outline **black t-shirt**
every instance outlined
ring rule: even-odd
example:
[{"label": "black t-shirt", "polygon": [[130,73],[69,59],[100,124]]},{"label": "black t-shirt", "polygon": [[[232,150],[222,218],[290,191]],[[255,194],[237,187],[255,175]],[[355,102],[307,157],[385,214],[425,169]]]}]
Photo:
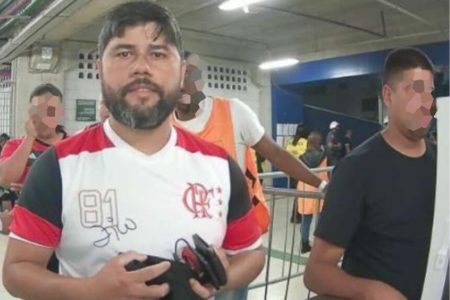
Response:
[{"label": "black t-shirt", "polygon": [[329,145],[330,143],[334,145],[335,145],[342,142],[341,141],[337,133],[333,131],[330,131],[327,136],[326,141],[327,153],[327,157],[329,165],[334,165],[343,157],[342,153],[344,145],[341,145],[341,148],[330,148]]},{"label": "black t-shirt", "polygon": [[322,239],[345,249],[342,268],[354,276],[378,280],[387,283],[401,292],[410,300],[420,299],[425,275],[430,242],[434,210],[436,174],[436,147],[428,143],[426,153],[419,158],[406,157],[389,146],[380,134],[376,134],[339,163],[331,180],[325,200],[324,208],[315,235]]},{"label": "black t-shirt", "polygon": [[343,140],[343,155],[344,157],[347,153],[346,154],[346,149],[345,145],[349,145],[351,151],[353,148],[353,146],[352,139],[346,136],[345,136]]}]

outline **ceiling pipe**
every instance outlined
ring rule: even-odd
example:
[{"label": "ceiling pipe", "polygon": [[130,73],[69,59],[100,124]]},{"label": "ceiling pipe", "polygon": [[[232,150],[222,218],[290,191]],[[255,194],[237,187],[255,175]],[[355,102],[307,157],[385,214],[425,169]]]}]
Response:
[{"label": "ceiling pipe", "polygon": [[273,11],[285,14],[287,14],[310,19],[327,23],[359,31],[367,33],[378,37],[382,37],[382,38],[386,37],[385,34],[374,31],[364,28],[346,23],[330,19],[317,16],[304,13],[298,12],[292,10],[288,10],[267,6],[259,5],[255,5],[255,8],[256,7],[270,11]]},{"label": "ceiling pipe", "polygon": [[0,30],[0,34],[1,36],[3,32],[8,32],[16,23],[17,22],[22,19],[31,18],[31,14],[32,16],[34,14],[40,10],[42,6],[46,4],[46,0],[34,0],[30,3],[20,11],[17,15],[13,16],[7,22],[2,24],[0,21],[0,25],[1,23]]},{"label": "ceiling pipe", "polygon": [[13,38],[7,43],[0,48],[0,62],[9,62],[18,56],[31,45],[38,40],[53,27],[60,23],[60,22],[68,17],[62,13],[71,8],[75,3],[79,8],[92,0],[56,0],[40,14],[30,22]]},{"label": "ceiling pipe", "polygon": [[[4,17],[14,15],[31,2],[31,0],[19,0],[21,1],[17,1],[12,5],[4,10],[0,16],[0,24],[4,23],[6,21]],[[3,19],[3,20],[1,19],[2,17]]]},{"label": "ceiling pipe", "polygon": [[13,4],[14,0],[4,0],[6,1],[2,1],[0,5],[0,13],[4,13],[2,12],[7,8],[12,4]]},{"label": "ceiling pipe", "polygon": [[416,14],[398,5],[386,0],[374,0],[376,1],[381,4],[382,4],[391,8],[420,22],[431,27],[436,28],[436,26],[435,25]]}]

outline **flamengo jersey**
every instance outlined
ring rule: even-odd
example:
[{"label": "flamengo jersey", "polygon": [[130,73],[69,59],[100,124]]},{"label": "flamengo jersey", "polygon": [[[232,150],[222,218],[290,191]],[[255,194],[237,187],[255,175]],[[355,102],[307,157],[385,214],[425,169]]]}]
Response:
[{"label": "flamengo jersey", "polygon": [[106,262],[118,253],[131,250],[150,255],[172,258],[176,241],[181,237],[192,243],[192,234],[197,233],[209,243],[225,248],[230,254],[249,249],[255,249],[261,245],[261,233],[257,225],[249,198],[244,177],[238,166],[221,148],[205,142],[182,130],[173,128],[168,143],[158,152],[152,155],[146,155],[131,147],[115,134],[108,122],[92,128],[64,141],[42,155],[33,166],[15,210],[10,237],[47,247],[54,248],[60,261],[60,273],[76,277],[92,276],[97,273]]}]

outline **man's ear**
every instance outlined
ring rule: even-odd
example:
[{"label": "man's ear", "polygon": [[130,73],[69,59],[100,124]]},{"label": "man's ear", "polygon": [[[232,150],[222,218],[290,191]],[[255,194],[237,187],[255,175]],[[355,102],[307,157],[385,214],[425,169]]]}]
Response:
[{"label": "man's ear", "polygon": [[99,75],[100,80],[102,80],[102,64],[101,59],[97,59],[96,62],[97,71]]},{"label": "man's ear", "polygon": [[184,85],[185,76],[187,67],[187,63],[185,59],[182,59],[181,64],[181,74],[180,74],[181,76],[180,89],[182,89]]},{"label": "man's ear", "polygon": [[391,87],[387,84],[384,84],[382,90],[382,95],[383,101],[386,106],[386,107],[390,107],[392,103],[392,91]]}]

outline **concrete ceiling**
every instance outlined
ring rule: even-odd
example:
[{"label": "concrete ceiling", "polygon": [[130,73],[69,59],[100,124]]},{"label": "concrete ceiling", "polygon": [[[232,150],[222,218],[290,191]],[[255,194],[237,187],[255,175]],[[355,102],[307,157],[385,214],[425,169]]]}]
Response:
[{"label": "concrete ceiling", "polygon": [[[294,55],[304,61],[401,46],[449,40],[449,0],[285,0],[267,0],[250,7],[250,13],[246,14],[241,10],[226,12],[217,9],[222,0],[160,0],[156,2],[169,7],[175,14],[181,26],[188,47],[209,55],[225,58],[234,58],[256,62],[270,56]],[[83,5],[60,18],[57,25],[49,27],[43,32],[39,33],[45,41],[62,41],[67,40],[96,42],[98,34],[105,12],[118,3],[127,2],[122,0],[73,0],[73,2],[84,1]]]}]

